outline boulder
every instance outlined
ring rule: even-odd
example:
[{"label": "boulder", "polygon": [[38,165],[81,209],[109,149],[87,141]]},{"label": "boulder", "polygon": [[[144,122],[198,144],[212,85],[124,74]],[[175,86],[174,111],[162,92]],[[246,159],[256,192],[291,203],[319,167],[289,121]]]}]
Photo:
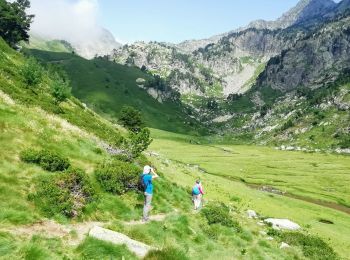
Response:
[{"label": "boulder", "polygon": [[292,230],[296,230],[300,229],[300,226],[297,224],[287,219],[281,219],[267,218],[269,219],[265,219],[264,222],[272,224],[272,227],[275,229],[283,229]]},{"label": "boulder", "polygon": [[247,210],[248,219],[249,218],[257,218],[257,213],[253,210]]},{"label": "boulder", "polygon": [[139,257],[141,258],[145,257],[148,252],[154,248],[151,247],[145,244],[138,241],[134,240],[123,234],[111,230],[105,229],[101,227],[95,226],[90,230],[89,235],[91,237],[104,241],[119,245],[125,244],[130,251],[134,253]]},{"label": "boulder", "polygon": [[287,244],[288,243],[282,242],[280,246],[280,249],[289,248],[291,247]]}]

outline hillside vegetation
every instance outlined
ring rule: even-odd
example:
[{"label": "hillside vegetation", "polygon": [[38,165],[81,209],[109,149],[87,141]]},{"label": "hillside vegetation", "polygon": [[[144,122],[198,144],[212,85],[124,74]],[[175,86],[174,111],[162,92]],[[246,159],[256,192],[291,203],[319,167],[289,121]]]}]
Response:
[{"label": "hillside vegetation", "polygon": [[140,110],[144,119],[148,126],[175,132],[201,131],[200,125],[194,120],[189,117],[186,112],[187,108],[177,101],[172,99],[166,99],[161,103],[154,98],[143,89],[137,85],[146,83],[137,83],[136,79],[142,79],[146,81],[152,81],[153,77],[137,68],[119,65],[102,58],[98,58],[91,60],[87,60],[73,54],[48,52],[36,50],[31,50],[28,52],[46,63],[58,65],[66,71],[72,83],[72,93],[91,108],[115,121],[119,116],[119,112],[124,105],[128,105]]},{"label": "hillside vegetation", "polygon": [[[305,224],[305,233],[268,233],[276,238],[270,242],[265,232],[270,232],[269,227],[257,225],[255,220],[247,220],[245,211],[252,205],[264,215],[283,216],[278,211],[282,202],[288,200],[292,207],[305,204],[286,198],[272,198],[259,191],[245,194],[241,184],[221,177],[202,176],[208,188],[210,202],[203,213],[192,213],[189,188],[199,173],[196,169],[171,161],[153,161],[154,165],[158,166],[161,177],[156,183],[153,214],[165,214],[165,219],[158,222],[130,225],[125,222],[140,219],[143,201],[143,194],[120,180],[135,182],[133,178],[125,178],[120,175],[111,175],[122,188],[112,189],[100,180],[101,172],[108,173],[109,169],[123,169],[136,177],[142,166],[149,162],[143,155],[127,163],[124,158],[109,154],[111,146],[118,148],[127,137],[126,130],[100,117],[72,96],[60,101],[53,90],[57,79],[45,69],[36,64],[34,74],[41,70],[41,80],[32,81],[24,71],[28,62],[35,63],[10,49],[4,42],[0,41],[0,58],[1,76],[0,87],[1,139],[0,190],[2,199],[1,204],[0,250],[3,259],[105,259],[116,258],[137,259],[125,246],[117,246],[90,238],[84,238],[88,231],[96,222],[110,229],[121,232],[132,238],[161,249],[150,253],[145,259],[221,258],[280,259],[313,258],[320,253],[335,259],[338,255],[345,255],[348,246],[340,234],[335,241],[343,241],[337,245],[332,243],[337,253],[328,245],[327,237],[333,237],[329,229],[321,229],[312,219],[316,216],[310,213],[311,228]],[[347,223],[342,214],[331,210],[325,210],[325,217],[330,218],[343,226],[339,234],[347,233]],[[273,206],[262,210],[264,204],[246,204],[251,200],[250,196],[263,198]],[[294,246],[286,251],[278,248],[283,239],[289,239]],[[232,195],[232,187],[241,187]],[[308,235],[308,228],[313,235],[319,233],[320,237]],[[295,213],[287,216],[299,220]],[[311,212],[319,208],[309,205]],[[214,190],[219,187],[223,187],[222,193]],[[162,138],[169,138],[169,134],[164,133]],[[188,136],[179,136],[180,140]]]}]

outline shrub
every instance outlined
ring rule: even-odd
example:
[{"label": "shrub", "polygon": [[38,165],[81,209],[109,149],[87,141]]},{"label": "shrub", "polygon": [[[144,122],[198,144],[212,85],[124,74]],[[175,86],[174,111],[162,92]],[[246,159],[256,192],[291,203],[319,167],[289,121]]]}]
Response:
[{"label": "shrub", "polygon": [[51,87],[52,94],[54,98],[55,98],[57,102],[62,102],[64,101],[71,96],[71,91],[70,84],[68,80],[65,80],[60,77],[57,76],[53,81]]},{"label": "shrub", "polygon": [[350,148],[350,137],[348,136],[342,136],[343,139],[337,144],[341,147],[339,148],[345,149]]},{"label": "shrub", "polygon": [[205,208],[201,211],[207,220],[209,225],[216,224],[220,224],[224,226],[236,228],[235,229],[240,232],[241,228],[238,222],[234,221],[230,215],[230,210],[225,204],[221,203],[214,203],[210,204]]},{"label": "shrub", "polygon": [[116,194],[123,194],[129,190],[137,187],[138,183],[139,175],[141,170],[134,165],[129,163],[116,160],[110,160],[112,161],[105,162],[98,166],[95,172],[96,178],[101,185],[104,190]]},{"label": "shrub", "polygon": [[301,246],[304,255],[311,259],[328,259],[326,260],[338,259],[338,256],[330,246],[320,238],[316,236],[306,235],[302,233],[290,232],[281,233],[280,238],[285,242],[291,245]]},{"label": "shrub", "polygon": [[144,125],[144,122],[141,115],[140,111],[139,111],[134,108],[130,106],[123,106],[123,108],[121,110],[119,118],[119,122],[125,127],[134,132],[139,132]]},{"label": "shrub", "polygon": [[131,132],[129,136],[128,149],[132,158],[137,158],[141,153],[147,149],[150,144],[151,144],[152,140],[150,137],[150,132],[148,128],[143,128],[142,130],[137,133],[133,132]]},{"label": "shrub", "polygon": [[36,193],[31,195],[30,197],[39,208],[49,217],[59,214],[68,217],[75,217],[80,215],[85,206],[93,200],[95,192],[86,174],[81,170],[72,168],[61,174],[56,174],[48,176],[44,176],[39,179],[36,185]]},{"label": "shrub", "polygon": [[189,259],[183,251],[178,249],[172,248],[164,248],[166,249],[158,250],[153,250],[148,253],[144,259],[147,260],[185,260]]},{"label": "shrub", "polygon": [[39,152],[32,149],[29,149],[22,151],[20,155],[20,159],[23,161],[28,163],[32,163],[39,164],[40,160],[39,156]]},{"label": "shrub", "polygon": [[27,149],[29,150],[24,150],[20,155],[21,160],[28,163],[32,163],[40,165],[43,169],[52,172],[59,171],[63,171],[69,168],[70,164],[69,160],[56,153],[46,150],[36,151],[32,149]]},{"label": "shrub", "polygon": [[282,125],[281,130],[282,131],[286,130],[294,126],[295,125],[293,121],[290,119]]},{"label": "shrub", "polygon": [[39,85],[37,84],[41,83],[43,75],[43,70],[40,64],[33,58],[29,58],[26,62],[22,68],[21,72],[24,78],[25,83],[29,86],[33,87]]}]

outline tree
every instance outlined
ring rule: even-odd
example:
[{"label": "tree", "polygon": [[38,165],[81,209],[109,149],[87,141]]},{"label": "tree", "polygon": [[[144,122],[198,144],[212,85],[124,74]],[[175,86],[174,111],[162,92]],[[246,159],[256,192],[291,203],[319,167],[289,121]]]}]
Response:
[{"label": "tree", "polygon": [[131,131],[136,133],[139,132],[144,125],[144,122],[141,115],[140,111],[139,111],[134,108],[130,106],[123,106],[122,110],[121,110],[119,118],[119,122],[125,127],[127,128]]},{"label": "tree", "polygon": [[16,44],[22,40],[27,42],[29,40],[29,36],[28,32],[30,28],[30,25],[35,15],[27,15],[26,11],[30,6],[29,0],[18,0],[10,3],[5,0],[0,0],[0,36],[12,47],[16,47]]},{"label": "tree", "polygon": [[146,150],[153,140],[151,139],[150,134],[150,130],[147,128],[143,128],[138,133],[132,132],[130,132],[129,136],[128,149],[132,158],[137,158],[142,152]]}]

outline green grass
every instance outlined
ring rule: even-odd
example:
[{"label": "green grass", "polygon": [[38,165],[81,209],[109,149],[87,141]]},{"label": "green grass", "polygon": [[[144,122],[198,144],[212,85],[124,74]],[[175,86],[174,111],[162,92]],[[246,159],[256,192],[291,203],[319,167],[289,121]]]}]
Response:
[{"label": "green grass", "polygon": [[57,52],[65,52],[70,53],[74,51],[74,50],[71,45],[67,42],[59,40],[47,40],[37,35],[33,34],[31,34],[29,44],[27,43],[22,43],[23,46],[27,48],[44,50],[48,51]]},{"label": "green grass", "polygon": [[182,105],[178,102],[166,101],[159,103],[144,90],[138,87],[136,83],[136,79],[141,78],[148,80],[152,76],[143,72],[139,68],[124,66],[102,59],[87,60],[75,55],[67,53],[62,53],[48,52],[36,50],[30,50],[29,53],[45,62],[61,65],[68,75],[72,83],[72,90],[74,95],[96,111],[110,119],[116,121],[119,115],[121,108],[125,105],[132,106],[141,111],[143,117],[148,126],[161,129],[177,132],[197,131],[202,129],[194,130],[197,123],[185,115]]},{"label": "green grass", "polygon": [[[350,222],[347,214],[336,210],[300,200],[256,190],[249,187],[247,183],[270,186],[304,197],[340,204],[347,204],[350,200],[350,194],[348,189],[350,182],[350,162],[347,156],[324,154],[314,154],[298,152],[284,152],[265,147],[230,145],[202,145],[189,143],[185,136],[178,136],[168,132],[168,140],[164,132],[160,133],[156,131],[154,139],[150,149],[160,154],[159,158],[154,157],[154,161],[161,165],[162,171],[166,172],[166,177],[189,189],[196,178],[201,178],[207,191],[206,199],[211,200],[218,200],[234,204],[237,208],[247,209],[252,208],[264,216],[288,218],[300,224],[312,234],[316,234],[325,240],[329,241],[338,254],[346,256],[350,249],[350,244],[347,235],[350,231]],[[329,225],[319,222],[320,217],[333,221],[334,225]]]},{"label": "green grass", "polygon": [[211,174],[225,177],[229,179],[247,182],[251,184],[266,185],[272,186],[289,193],[336,203],[341,200],[350,205],[350,195],[347,191],[347,188],[350,184],[350,161],[348,156],[325,154],[314,154],[299,152],[282,152],[272,148],[252,146],[220,145],[193,145],[186,141],[182,143],[178,141],[174,141],[171,134],[171,140],[161,139],[156,138],[152,144],[150,149],[165,155],[169,156],[169,158],[193,165],[199,165]]},{"label": "green grass", "polygon": [[91,238],[87,238],[82,244],[80,244],[76,251],[80,253],[80,254],[83,259],[100,260],[118,259],[122,259],[123,258],[132,260],[133,259],[139,259],[127,249],[126,246],[117,246],[110,243],[105,242],[95,239]]}]

